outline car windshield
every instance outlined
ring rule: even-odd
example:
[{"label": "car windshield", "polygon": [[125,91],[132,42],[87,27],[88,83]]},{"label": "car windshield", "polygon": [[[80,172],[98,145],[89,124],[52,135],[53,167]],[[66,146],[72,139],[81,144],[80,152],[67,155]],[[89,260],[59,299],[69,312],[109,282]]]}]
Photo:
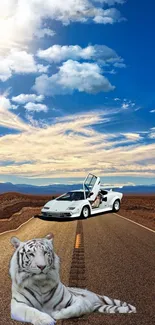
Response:
[{"label": "car windshield", "polygon": [[56,199],[59,201],[73,201],[84,200],[84,193],[82,192],[78,192],[74,191],[76,192],[69,192],[65,194],[58,198]]}]

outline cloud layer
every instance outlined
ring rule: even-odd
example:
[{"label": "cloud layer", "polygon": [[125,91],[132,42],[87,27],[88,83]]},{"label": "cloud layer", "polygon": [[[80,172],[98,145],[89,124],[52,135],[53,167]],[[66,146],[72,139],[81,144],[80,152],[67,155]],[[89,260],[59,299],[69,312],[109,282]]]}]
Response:
[{"label": "cloud layer", "polygon": [[38,96],[35,94],[21,94],[17,96],[13,96],[12,99],[12,101],[17,103],[20,104],[24,104],[28,102],[42,102],[44,100],[44,96],[42,95],[38,95]]},{"label": "cloud layer", "polygon": [[[5,175],[13,174],[24,177],[33,177],[37,178],[50,177],[73,177],[84,176],[88,171],[92,171],[97,174],[101,175],[110,176],[114,175],[117,176],[125,175],[151,177],[155,176],[155,167],[153,163],[155,156],[155,143],[145,143],[145,134],[140,132],[128,133],[107,133],[102,134],[93,128],[94,124],[106,124],[112,121],[114,114],[104,110],[67,116],[56,119],[53,125],[47,124],[42,127],[39,126],[39,122],[34,120],[29,114],[29,125],[27,125],[18,117],[8,111],[10,103],[3,98],[1,104],[0,117],[1,125],[10,127],[20,131],[20,134],[11,134],[0,137],[0,174]],[[151,128],[150,133],[152,140],[154,133],[154,128]],[[6,163],[12,161],[11,165]]]}]

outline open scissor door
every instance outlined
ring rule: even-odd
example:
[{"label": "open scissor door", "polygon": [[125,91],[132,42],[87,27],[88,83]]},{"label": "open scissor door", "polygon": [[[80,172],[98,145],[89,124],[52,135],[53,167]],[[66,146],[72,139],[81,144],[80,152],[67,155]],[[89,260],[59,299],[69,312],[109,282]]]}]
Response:
[{"label": "open scissor door", "polygon": [[83,183],[84,193],[85,191],[85,196],[86,198],[86,193],[90,192],[89,193],[89,194],[92,193],[92,195],[87,197],[89,200],[94,201],[100,189],[100,178],[94,175],[89,173],[87,177],[85,179]]}]

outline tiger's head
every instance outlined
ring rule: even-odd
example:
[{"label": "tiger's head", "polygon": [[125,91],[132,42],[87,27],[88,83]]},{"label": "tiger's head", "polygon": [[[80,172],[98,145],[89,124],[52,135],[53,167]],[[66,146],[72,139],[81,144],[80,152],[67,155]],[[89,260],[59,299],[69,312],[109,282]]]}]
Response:
[{"label": "tiger's head", "polygon": [[37,280],[45,279],[50,277],[54,269],[58,268],[58,256],[54,253],[53,244],[53,234],[48,234],[45,238],[33,239],[25,242],[21,242],[17,237],[12,237],[11,242],[15,249],[15,251],[11,260],[10,269],[10,274],[12,278],[15,278],[18,283],[25,279],[27,279],[31,277]]}]

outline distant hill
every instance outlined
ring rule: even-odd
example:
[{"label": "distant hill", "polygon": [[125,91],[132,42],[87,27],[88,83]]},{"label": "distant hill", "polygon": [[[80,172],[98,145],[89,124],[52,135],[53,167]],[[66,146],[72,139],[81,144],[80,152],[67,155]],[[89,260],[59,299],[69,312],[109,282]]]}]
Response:
[{"label": "distant hill", "polygon": [[[50,195],[60,193],[64,193],[71,190],[74,190],[82,188],[82,184],[74,184],[70,185],[66,184],[53,184],[46,186],[38,186],[23,184],[13,184],[9,182],[5,183],[0,183],[0,193],[12,192],[16,192],[25,194],[46,195]],[[125,194],[126,193],[148,194],[155,194],[155,184],[151,184],[153,185],[146,185],[128,186],[124,186],[121,188],[116,188],[112,190],[114,190],[119,191]]]},{"label": "distant hill", "polygon": [[80,189],[82,185],[78,184],[69,185],[63,184],[56,184],[45,186],[39,186],[23,184],[2,183],[0,183],[0,184],[0,193],[11,192],[16,192],[26,194],[33,194],[48,195],[60,193],[64,193],[70,190]]},{"label": "distant hill", "polygon": [[129,186],[124,186],[120,189],[118,188],[114,190],[116,190],[120,191],[120,192],[128,194],[128,193],[147,194],[155,194],[155,184],[151,184],[153,185],[145,185]]}]

